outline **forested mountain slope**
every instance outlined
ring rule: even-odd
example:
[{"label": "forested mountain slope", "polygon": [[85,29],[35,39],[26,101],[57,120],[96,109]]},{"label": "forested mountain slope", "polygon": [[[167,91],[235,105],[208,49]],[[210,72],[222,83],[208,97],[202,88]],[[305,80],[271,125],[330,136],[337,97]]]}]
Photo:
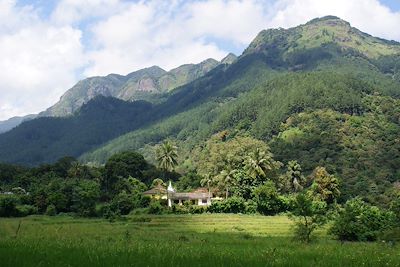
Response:
[{"label": "forested mountain slope", "polygon": [[116,74],[111,74],[104,77],[93,77],[82,80],[64,94],[61,98],[59,102],[40,114],[40,116],[63,116],[70,115],[90,100],[99,95],[108,97],[111,96],[125,101],[142,100],[147,100],[153,102],[159,102],[161,95],[198,78],[202,76],[221,63],[213,59],[208,59],[198,64],[188,64],[175,68],[168,72],[156,66],[133,72],[125,76]]},{"label": "forested mountain slope", "polygon": [[0,134],[8,131],[12,129],[20,124],[24,121],[30,120],[35,118],[38,115],[34,115],[33,114],[29,115],[20,117],[13,117],[9,119],[4,121],[0,121]]},{"label": "forested mountain slope", "polygon": [[95,146],[118,136],[122,133],[127,132],[143,124],[146,120],[145,114],[152,109],[152,104],[144,101],[127,102],[114,98],[98,96],[83,106],[74,116],[64,117],[44,117],[22,123],[22,124],[10,131],[0,135],[0,157],[2,162],[9,162],[27,165],[37,165],[46,162],[51,162],[65,155],[75,156],[76,157]]},{"label": "forested mountain slope", "polygon": [[[164,95],[163,101],[152,104],[142,102],[125,104],[112,99],[101,100],[106,103],[115,101],[113,108],[91,113],[89,127],[82,124],[86,108],[95,107],[99,104],[91,101],[79,112],[67,119],[52,119],[45,118],[25,123],[6,134],[0,135],[0,161],[33,164],[53,161],[65,155],[78,156],[85,162],[102,163],[116,152],[129,149],[138,149],[148,156],[152,153],[154,145],[167,138],[174,139],[180,148],[181,162],[192,162],[191,151],[217,132],[226,131],[232,135],[247,134],[268,142],[275,156],[284,163],[295,158],[304,166],[305,173],[319,165],[323,165],[347,182],[346,194],[351,196],[360,185],[367,190],[386,190],[388,185],[400,180],[398,172],[399,117],[389,110],[399,110],[400,82],[400,44],[375,38],[350,27],[348,23],[334,17],[325,17],[291,29],[268,30],[261,32],[240,57],[229,59],[229,64],[220,64],[201,77]],[[118,77],[112,76],[114,82],[118,83]],[[57,129],[57,135],[48,134]],[[110,109],[114,111],[113,115],[108,115]]]}]

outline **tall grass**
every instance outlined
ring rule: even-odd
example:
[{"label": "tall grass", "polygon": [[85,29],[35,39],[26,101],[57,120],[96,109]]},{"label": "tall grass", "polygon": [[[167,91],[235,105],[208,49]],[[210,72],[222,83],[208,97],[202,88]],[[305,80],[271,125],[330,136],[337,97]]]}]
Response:
[{"label": "tall grass", "polygon": [[[319,232],[315,242],[307,245],[292,240],[290,233],[291,223],[285,216],[266,217],[262,216],[228,215],[205,215],[198,215],[129,217],[124,221],[110,222],[97,219],[75,219],[67,217],[48,217],[40,216],[21,219],[0,219],[0,266],[144,266],[314,266],[400,266],[400,248],[380,243],[340,243],[329,238],[324,231]],[[19,226],[18,235],[15,234]]]}]

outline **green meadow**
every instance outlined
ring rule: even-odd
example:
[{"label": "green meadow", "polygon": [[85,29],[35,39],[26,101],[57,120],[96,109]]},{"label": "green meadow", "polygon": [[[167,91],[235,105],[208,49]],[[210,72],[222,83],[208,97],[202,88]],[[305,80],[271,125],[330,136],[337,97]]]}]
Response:
[{"label": "green meadow", "polygon": [[130,216],[112,223],[102,219],[80,219],[64,216],[51,217],[41,216],[34,216],[22,218],[0,219],[0,267],[35,266],[202,266],[375,266],[400,266],[400,246],[381,242],[367,243],[342,243],[333,239],[327,235],[325,230],[318,231],[312,244],[305,244],[292,239],[291,232],[292,222],[285,216],[276,216],[272,217],[262,216],[219,214],[204,214],[200,215],[186,215]]}]

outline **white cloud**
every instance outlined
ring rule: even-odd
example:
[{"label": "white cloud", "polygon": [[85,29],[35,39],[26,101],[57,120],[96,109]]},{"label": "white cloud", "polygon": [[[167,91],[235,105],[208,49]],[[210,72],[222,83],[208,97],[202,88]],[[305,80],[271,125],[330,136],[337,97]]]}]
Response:
[{"label": "white cloud", "polygon": [[51,17],[54,22],[60,24],[74,24],[79,22],[88,18],[109,16],[113,14],[117,13],[123,10],[127,4],[126,4],[119,0],[61,0],[53,12]]},{"label": "white cloud", "polygon": [[185,63],[196,63],[210,57],[220,59],[233,48],[244,49],[261,29],[275,27],[291,27],[308,21],[313,18],[328,15],[336,15],[348,21],[354,26],[364,31],[380,37],[400,40],[400,13],[395,13],[376,0],[170,0],[60,0],[48,18],[41,17],[35,5],[17,5],[17,0],[0,0],[0,81],[0,119],[40,111],[55,103],[62,94],[77,81],[78,77],[118,73],[122,74],[153,65],[157,65],[169,69]]},{"label": "white cloud", "polygon": [[334,15],[350,22],[353,26],[373,35],[389,39],[400,40],[400,32],[398,28],[400,24],[400,12],[394,12],[382,4],[377,0],[278,0],[275,5],[271,13],[271,17],[267,27],[292,27],[310,20],[316,17],[320,17],[328,15]]},{"label": "white cloud", "polygon": [[[13,116],[39,112],[55,103],[60,96],[67,88],[75,83],[77,78],[76,70],[85,63],[80,40],[82,32],[69,26],[59,27],[54,27],[39,20],[31,7],[19,9],[15,7],[15,3],[11,1],[0,1],[0,7],[4,7],[0,20],[2,27],[0,31],[0,96],[0,120]],[[28,12],[31,16],[25,17]]]}]

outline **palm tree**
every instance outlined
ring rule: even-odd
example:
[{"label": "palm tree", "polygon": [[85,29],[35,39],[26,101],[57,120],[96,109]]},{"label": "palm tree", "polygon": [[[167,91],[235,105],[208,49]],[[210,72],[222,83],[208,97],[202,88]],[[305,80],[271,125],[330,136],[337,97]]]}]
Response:
[{"label": "palm tree", "polygon": [[292,192],[299,192],[303,190],[302,182],[303,184],[305,179],[304,177],[301,173],[302,169],[300,165],[297,161],[289,161],[288,164],[288,170],[286,174],[288,179],[289,179],[289,187]]},{"label": "palm tree", "polygon": [[227,200],[229,193],[229,188],[234,185],[235,178],[234,177],[234,176],[237,171],[238,170],[232,169],[232,167],[228,164],[227,163],[227,168],[224,170],[223,170],[215,177],[216,181],[220,188],[224,188],[225,190],[225,197]]},{"label": "palm tree", "polygon": [[207,185],[207,189],[208,189],[209,196],[211,195],[211,191],[210,187],[213,181],[210,175],[208,174],[204,176],[206,177],[204,178],[200,181],[200,185],[203,186]]},{"label": "palm tree", "polygon": [[252,155],[247,157],[245,160],[245,169],[248,175],[253,178],[255,179],[259,177],[262,178],[266,178],[267,174],[267,172],[274,169],[275,167],[275,163],[273,159],[272,158],[272,154],[270,153],[266,153],[266,152],[259,149],[257,149]]},{"label": "palm tree", "polygon": [[161,145],[159,145],[156,151],[156,157],[158,164],[159,168],[163,170],[164,172],[164,179],[165,177],[165,173],[169,171],[173,171],[176,165],[178,164],[177,159],[178,156],[177,151],[177,146],[173,145],[171,141],[167,140],[168,141],[164,141]]}]

